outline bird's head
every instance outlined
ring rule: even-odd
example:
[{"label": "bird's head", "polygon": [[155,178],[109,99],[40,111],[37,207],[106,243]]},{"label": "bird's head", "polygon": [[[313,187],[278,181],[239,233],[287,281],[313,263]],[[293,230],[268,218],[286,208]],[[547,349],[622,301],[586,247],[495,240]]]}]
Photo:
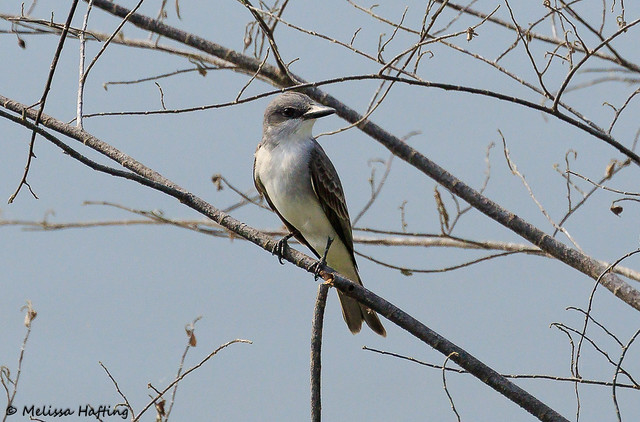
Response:
[{"label": "bird's head", "polygon": [[282,94],[275,98],[267,107],[264,114],[263,129],[265,134],[288,138],[292,136],[299,137],[311,137],[311,131],[316,119],[325,116],[335,113],[334,109],[317,103],[307,96],[301,93],[290,91]]}]

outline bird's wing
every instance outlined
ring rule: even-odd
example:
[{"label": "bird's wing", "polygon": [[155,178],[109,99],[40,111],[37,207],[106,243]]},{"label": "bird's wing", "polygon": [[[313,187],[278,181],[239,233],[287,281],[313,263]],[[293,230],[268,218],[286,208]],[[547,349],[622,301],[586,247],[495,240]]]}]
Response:
[{"label": "bird's wing", "polygon": [[[260,180],[258,175],[256,171],[256,158],[254,154],[253,173],[254,184],[257,190],[260,195],[266,198],[269,205],[272,209],[276,209],[275,208],[268,197],[266,190],[264,186]],[[259,144],[256,150],[256,154],[260,146],[260,145]]]},{"label": "bird's wing", "polygon": [[271,200],[268,194],[266,189],[260,179],[255,169],[256,163],[255,157],[254,159],[253,172],[254,184],[259,194],[265,198],[269,206],[278,216],[287,228],[292,235],[302,244],[306,245],[319,259],[320,256],[311,246],[307,241],[296,228],[283,217],[277,209]]},{"label": "bird's wing", "polygon": [[[327,217],[350,254],[353,265],[357,270],[353,247],[352,230],[342,186],[335,168],[320,145],[316,143],[316,147],[312,150],[309,164],[311,177],[312,187]],[[355,334],[360,331],[363,319],[371,329],[386,338],[386,332],[376,313],[368,307],[359,303],[354,299],[338,291],[344,318],[351,332]],[[363,285],[356,270],[356,280],[351,280]]]},{"label": "bird's wing", "polygon": [[326,215],[332,226],[350,253],[354,265],[357,268],[353,251],[353,242],[351,225],[344,194],[338,174],[330,160],[320,145],[316,143],[316,147],[312,150],[309,163],[312,187]]}]

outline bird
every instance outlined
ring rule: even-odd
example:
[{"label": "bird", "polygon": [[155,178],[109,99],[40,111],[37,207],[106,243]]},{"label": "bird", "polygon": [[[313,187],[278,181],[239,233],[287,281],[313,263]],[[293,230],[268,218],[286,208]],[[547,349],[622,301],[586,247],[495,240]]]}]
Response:
[{"label": "bird", "polygon": [[[328,266],[355,283],[362,285],[354,253],[352,229],[341,181],[335,168],[322,147],[312,135],[312,129],[316,119],[335,113],[335,109],[321,105],[302,93],[288,90],[271,101],[265,109],[263,123],[263,135],[254,155],[253,176],[256,189],[289,230],[289,234],[279,241],[273,251],[280,259],[288,238],[294,237],[302,244],[309,248],[318,259],[323,258]],[[354,334],[360,332],[363,320],[377,334],[386,337],[386,332],[376,312],[337,290],[343,317],[350,331]]]}]

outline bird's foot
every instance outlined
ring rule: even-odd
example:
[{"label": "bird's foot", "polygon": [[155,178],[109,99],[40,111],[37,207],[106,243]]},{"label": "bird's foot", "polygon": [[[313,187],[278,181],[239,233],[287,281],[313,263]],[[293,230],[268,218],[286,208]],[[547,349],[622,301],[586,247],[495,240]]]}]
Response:
[{"label": "bird's foot", "polygon": [[283,255],[285,250],[288,246],[287,242],[290,238],[294,236],[291,232],[277,242],[272,250],[272,254],[277,256],[280,264],[284,265],[283,259]]},{"label": "bird's foot", "polygon": [[320,261],[318,261],[312,265],[312,267],[314,275],[314,279],[317,280],[320,276],[321,271],[322,267],[326,265],[326,260],[328,253],[330,247],[333,241],[333,238],[329,237],[327,239],[327,244],[323,255]]}]

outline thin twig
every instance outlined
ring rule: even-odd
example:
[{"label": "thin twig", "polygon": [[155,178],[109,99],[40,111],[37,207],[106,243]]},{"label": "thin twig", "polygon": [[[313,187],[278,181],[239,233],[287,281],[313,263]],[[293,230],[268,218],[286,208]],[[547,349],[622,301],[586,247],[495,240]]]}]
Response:
[{"label": "thin twig", "polygon": [[[598,190],[598,186],[594,186],[590,191],[585,193],[580,190],[578,186],[574,185],[572,181],[573,187],[577,190],[583,195],[583,199],[578,202],[573,208],[567,211],[567,212],[559,222],[558,225],[563,226],[570,216],[574,213],[585,204],[590,197]],[[628,159],[623,162],[619,162],[615,160],[608,165],[614,167],[607,167],[612,170],[606,172],[605,176],[597,183],[601,184],[610,179],[621,170],[626,167],[632,162]],[[569,173],[565,174],[561,172],[562,176],[568,179]],[[554,230],[552,236],[556,237],[555,236],[558,232],[558,230]]]},{"label": "thin twig", "polygon": [[357,251],[354,251],[355,254],[384,267],[399,270],[404,275],[411,275],[414,273],[440,273],[447,272],[467,267],[478,263],[496,258],[517,254],[523,252],[517,251],[511,251],[493,254],[452,266],[434,269],[422,269],[403,267],[387,263]]},{"label": "thin twig", "polygon": [[627,344],[623,346],[621,355],[615,370],[614,373],[612,389],[612,397],[617,417],[619,422],[622,422],[622,419],[617,399],[616,389],[617,383],[617,377],[622,363],[628,350],[631,345],[640,334],[640,329],[635,332],[635,333],[630,339]]},{"label": "thin twig", "polygon": [[[549,380],[561,382],[567,382],[608,387],[612,386],[614,382],[608,381],[603,381],[572,377],[564,377],[545,374],[502,374],[505,378],[514,379],[536,379]],[[412,362],[426,367],[438,370],[461,374],[469,374],[466,370],[457,368],[446,367],[441,365],[425,362],[415,358],[396,353],[363,346],[363,350],[393,357]],[[621,388],[640,390],[640,386],[631,384],[622,384],[618,383],[617,386]]]},{"label": "thin twig", "polygon": [[270,49],[267,49],[264,59],[263,59],[255,73],[250,78],[241,89],[236,97],[235,101],[239,100],[243,93],[249,86],[257,77],[261,72],[261,71],[269,56]]},{"label": "thin twig", "polygon": [[118,34],[122,28],[133,14],[138,10],[144,1],[145,0],[139,0],[136,6],[127,13],[113,32],[109,37],[103,44],[100,50],[92,60],[85,70],[82,77],[82,83],[84,84],[87,78],[90,71],[112,41]]},{"label": "thin twig", "polygon": [[360,219],[361,219],[378,197],[383,187],[390,172],[393,159],[394,155],[392,153],[385,164],[385,171],[377,185],[374,188],[374,184],[375,166],[372,170],[371,176],[369,180],[372,188],[371,196],[360,212],[355,217],[352,222],[352,226],[355,226]]},{"label": "thin twig", "polygon": [[573,238],[566,228],[558,225],[543,206],[538,200],[532,190],[524,175],[520,173],[510,156],[509,150],[504,136],[500,130],[498,130],[502,140],[505,159],[512,174],[518,177],[527,190],[529,195],[542,213],[553,227],[564,234],[578,250],[582,251],[582,249]]},{"label": "thin twig", "polygon": [[253,342],[249,340],[241,339],[235,339],[223,344],[216,349],[208,355],[197,364],[193,366],[187,370],[181,375],[177,377],[170,383],[147,404],[139,413],[137,417],[132,418],[132,422],[138,422],[139,418],[159,399],[170,389],[173,387],[188,375],[200,367],[214,356],[220,351],[225,348],[233,344],[237,343],[241,343],[252,344]]},{"label": "thin twig", "polygon": [[575,370],[576,377],[579,377],[579,365],[578,367],[579,360],[582,344],[586,334],[589,318],[592,308],[595,294],[596,290],[602,279],[602,278],[621,262],[629,257],[634,255],[640,252],[640,247],[634,251],[628,253],[619,258],[605,269],[596,280],[593,288],[590,294],[588,302],[588,306],[586,312],[582,330],[580,334],[580,338],[577,349],[576,353]]},{"label": "thin twig", "polygon": [[79,39],[80,43],[79,48],[79,78],[78,85],[77,102],[76,123],[77,127],[82,128],[83,101],[84,85],[84,79],[83,77],[84,73],[85,57],[86,35],[89,17],[93,4],[93,0],[88,0],[87,10],[84,16],[83,21],[82,28],[79,34]]},{"label": "thin twig", "polygon": [[617,336],[616,336],[602,324],[596,320],[594,319],[592,315],[588,315],[587,312],[580,308],[570,306],[565,309],[568,310],[574,310],[579,312],[586,316],[595,324],[614,340],[621,347],[623,347],[623,343],[619,340]]},{"label": "thin twig", "polygon": [[125,405],[129,410],[131,412],[131,416],[132,420],[135,420],[136,418],[134,410],[130,404],[127,397],[126,396],[121,390],[118,383],[112,375],[106,366],[100,361],[99,362],[100,365],[106,373],[109,378],[114,385],[118,394],[121,396],[124,401]]},{"label": "thin twig", "polygon": [[456,409],[453,399],[447,387],[446,380],[446,365],[449,360],[454,354],[456,352],[451,352],[453,353],[448,356],[447,356],[442,366],[442,379],[443,387],[449,401],[451,408],[454,413],[456,417],[458,422],[462,422],[459,414]]},{"label": "thin twig", "polygon": [[567,75],[563,81],[554,99],[551,109],[556,111],[562,94],[564,92],[572,78],[581,67],[589,58],[593,56],[593,53],[599,50],[604,46],[608,46],[611,41],[626,31],[640,22],[640,18],[639,18],[623,26],[617,31],[597,45],[593,50],[586,52],[584,57],[570,69]]},{"label": "thin twig", "polygon": [[[610,355],[610,354],[593,339],[586,335],[583,335],[584,339],[599,353],[603,356],[610,365],[616,366],[616,364]],[[582,337],[582,334],[580,330],[570,327],[562,323],[552,323],[551,326],[559,329],[570,337],[572,333]],[[573,341],[572,343],[572,367],[571,371],[574,376],[579,378],[581,377],[575,366],[578,356],[578,349],[573,347]],[[640,385],[628,371],[623,368],[620,368],[620,372],[624,374],[629,380],[633,384],[640,389]],[[574,354],[576,359],[573,359]]]},{"label": "thin twig", "polygon": [[526,39],[525,36],[518,25],[509,2],[506,0],[504,0],[515,28],[518,36],[521,40],[525,48],[525,50],[539,81],[540,87],[544,92],[545,96],[550,99],[554,98],[552,94],[547,89],[543,79],[543,72],[539,71],[537,65],[533,56],[529,48],[529,44]]},{"label": "thin twig", "polygon": [[110,81],[103,83],[103,88],[107,91],[107,87],[113,85],[127,85],[136,84],[149,81],[154,81],[160,79],[166,78],[177,75],[186,73],[197,72],[201,74],[206,74],[206,71],[213,70],[224,70],[237,69],[233,66],[205,66],[201,64],[196,64],[196,68],[192,67],[178,70],[170,72],[147,77],[145,77],[133,80],[115,81]]},{"label": "thin twig", "polygon": [[[26,310],[24,323],[27,329],[20,350],[15,380],[11,380],[10,376],[10,372],[8,368],[4,366],[0,367],[0,380],[5,390],[7,398],[7,403],[6,407],[9,408],[13,405],[16,394],[17,394],[19,381],[22,371],[22,366],[27,343],[32,329],[32,321],[36,318],[37,313],[32,306],[31,301],[27,300],[27,304],[21,308],[21,311]],[[2,422],[5,422],[10,413],[5,411]],[[12,385],[12,389],[10,393],[8,383]]]},{"label": "thin twig", "polygon": [[617,190],[619,189],[610,188],[592,180],[589,178],[580,174],[569,170],[567,173],[574,175],[590,183],[600,189],[619,194],[623,195],[632,196],[640,196],[640,193],[636,192]]},{"label": "thin twig", "polygon": [[[191,347],[195,347],[197,343],[194,332],[195,328],[195,324],[203,317],[198,316],[189,324],[185,325],[185,330],[188,338],[186,346],[181,358],[176,378],[180,376],[182,372],[187,354]],[[165,421],[168,421],[173,407],[174,405],[178,387],[178,383],[176,383],[173,389],[171,396],[169,408],[166,412],[165,417]]]},{"label": "thin twig", "polygon": [[289,70],[282,58],[277,47],[272,30],[262,18],[258,12],[261,9],[256,9],[250,2],[249,0],[238,0],[249,10],[258,23],[264,34],[267,38],[272,50],[278,67],[283,76],[287,78],[292,83],[296,83],[298,82]]},{"label": "thin twig", "polygon": [[[34,123],[37,127],[43,114],[46,101],[53,79],[53,78],[71,23],[79,0],[73,0],[64,28],[60,36],[58,43],[50,68],[43,93],[40,100],[37,114]],[[36,135],[36,130],[32,131],[27,160],[21,180],[15,191],[7,201],[10,205],[14,200],[23,186],[26,185],[29,190],[35,199],[39,199],[27,181],[27,177],[33,157],[35,157],[34,151],[34,147]]]}]

